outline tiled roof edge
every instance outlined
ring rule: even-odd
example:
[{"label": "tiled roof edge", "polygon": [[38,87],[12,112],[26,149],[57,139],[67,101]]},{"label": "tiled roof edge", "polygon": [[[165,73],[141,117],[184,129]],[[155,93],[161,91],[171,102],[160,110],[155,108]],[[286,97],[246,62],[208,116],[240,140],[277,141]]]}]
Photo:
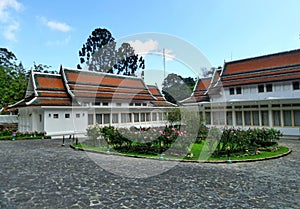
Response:
[{"label": "tiled roof edge", "polygon": [[300,49],[296,49],[292,50],[280,52],[277,52],[269,54],[257,56],[252,57],[248,58],[245,58],[237,60],[226,62],[225,61],[225,65],[230,64],[241,62],[252,60],[254,60],[264,58],[275,56],[279,56],[287,54],[296,53],[300,53]]}]

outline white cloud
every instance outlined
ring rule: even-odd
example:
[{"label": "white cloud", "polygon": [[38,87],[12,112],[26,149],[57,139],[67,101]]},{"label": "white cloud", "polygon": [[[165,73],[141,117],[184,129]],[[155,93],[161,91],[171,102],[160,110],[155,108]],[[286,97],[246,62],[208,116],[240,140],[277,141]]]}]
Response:
[{"label": "white cloud", "polygon": [[[145,55],[150,54],[156,54],[162,56],[163,56],[163,49],[159,46],[159,42],[158,42],[154,40],[150,39],[144,42],[143,42],[139,40],[132,41],[128,41],[128,42],[134,49],[137,54],[145,56]],[[174,59],[175,58],[175,54],[169,49],[165,49],[165,53],[166,61],[170,61]]]},{"label": "white cloud", "polygon": [[71,27],[65,23],[58,22],[54,21],[48,21],[47,24],[48,27],[52,29],[57,30],[64,32],[67,32],[71,30]]},{"label": "white cloud", "polygon": [[19,23],[14,21],[13,23],[12,21],[12,23],[8,25],[3,33],[4,36],[7,40],[12,41],[16,41],[17,39],[16,40],[16,36],[15,34],[17,30],[18,32],[19,27]]},{"label": "white cloud", "polygon": [[67,32],[71,30],[71,28],[68,24],[61,22],[47,20],[45,17],[37,17],[42,23],[51,29],[61,31],[63,32]]},{"label": "white cloud", "polygon": [[11,18],[10,11],[8,10],[13,9],[15,9],[13,10],[18,11],[22,8],[22,4],[15,0],[1,0],[0,3],[0,21],[2,22],[6,22],[10,20]]},{"label": "white cloud", "polygon": [[149,52],[153,52],[158,50],[159,48],[159,44],[158,42],[151,39],[150,40],[143,42],[139,40],[131,41],[128,42],[134,49],[137,54],[144,55],[148,54]]},{"label": "white cloud", "polygon": [[16,41],[16,31],[18,31],[19,27],[19,22],[15,19],[11,13],[14,11],[18,12],[19,11],[23,8],[23,5],[16,0],[0,0],[0,22],[5,26],[1,27],[5,30],[3,31],[2,32],[3,36],[9,41]]},{"label": "white cloud", "polygon": [[174,59],[175,57],[175,55],[172,50],[168,49],[165,49],[165,57],[166,61],[170,61]]}]

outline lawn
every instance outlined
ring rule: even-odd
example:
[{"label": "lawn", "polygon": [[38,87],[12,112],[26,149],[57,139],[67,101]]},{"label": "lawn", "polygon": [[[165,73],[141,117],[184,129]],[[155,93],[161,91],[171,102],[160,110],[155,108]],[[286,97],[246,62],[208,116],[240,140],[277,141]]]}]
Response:
[{"label": "lawn", "polygon": [[[164,159],[178,160],[182,160],[182,159],[186,160],[197,161],[225,161],[228,159],[227,155],[222,156],[220,157],[212,156],[209,151],[209,150],[206,145],[205,147],[205,142],[204,140],[200,142],[202,143],[194,143],[191,148],[191,153],[193,153],[193,156],[191,157],[170,156],[166,154],[160,155],[143,154],[139,153],[129,152],[120,152],[113,150],[115,149],[110,148],[109,153],[112,154],[121,154],[125,156],[140,157],[152,158],[157,159],[162,157],[162,155]],[[259,154],[252,154],[248,152],[237,154],[231,154],[230,159],[233,160],[245,160],[254,159],[269,158],[284,154],[288,152],[289,148],[282,146],[280,146],[278,150],[274,151],[259,151]],[[89,145],[82,143],[78,143],[77,147],[87,151],[91,151],[103,153],[107,153],[108,150],[107,147],[100,147]],[[75,143],[72,145],[75,147]]]}]

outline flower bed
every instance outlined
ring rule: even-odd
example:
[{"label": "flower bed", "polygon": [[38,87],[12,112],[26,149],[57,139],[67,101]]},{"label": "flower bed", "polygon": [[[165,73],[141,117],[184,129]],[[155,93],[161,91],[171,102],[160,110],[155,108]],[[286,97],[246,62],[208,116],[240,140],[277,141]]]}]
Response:
[{"label": "flower bed", "polygon": [[30,139],[34,139],[51,138],[48,136],[46,136],[46,132],[36,132],[38,131],[32,132],[21,132],[10,130],[4,130],[0,132],[0,140],[17,140]]},{"label": "flower bed", "polygon": [[[95,145],[102,147],[112,148],[118,152],[125,153],[131,153],[151,155],[159,155],[163,153],[166,155],[171,156],[183,157],[186,159],[193,159],[199,157],[199,153],[206,153],[205,156],[211,156],[215,158],[219,158],[230,155],[235,156],[252,155],[259,154],[260,151],[264,149],[271,150],[277,150],[279,137],[282,135],[280,131],[273,129],[257,129],[259,128],[245,130],[230,128],[221,129],[213,127],[214,128],[208,128],[203,125],[200,126],[197,137],[190,133],[182,127],[164,127],[141,129],[131,127],[130,129],[122,128],[117,129],[112,126],[104,127],[97,126],[90,126],[87,130],[88,135]],[[201,146],[195,146],[195,144],[201,144]]]}]

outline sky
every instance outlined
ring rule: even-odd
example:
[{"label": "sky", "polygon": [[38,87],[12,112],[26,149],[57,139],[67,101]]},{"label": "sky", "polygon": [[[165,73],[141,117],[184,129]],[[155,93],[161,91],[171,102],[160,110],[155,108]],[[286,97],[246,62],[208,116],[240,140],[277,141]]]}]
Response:
[{"label": "sky", "polygon": [[[33,67],[33,63],[51,66],[53,70],[59,70],[60,65],[67,67],[75,68],[79,61],[78,52],[93,30],[97,28],[107,28],[116,40],[127,41],[135,48],[137,52],[145,57],[146,63],[145,77],[153,77],[148,79],[148,83],[154,82],[154,77],[161,76],[165,71],[179,74],[184,77],[190,76],[195,77],[205,68],[223,66],[225,62],[296,49],[300,48],[300,0],[159,0],[83,0],[53,0],[49,1],[33,0],[0,0],[0,46],[12,51],[28,71]],[[165,62],[163,62],[163,49],[165,49]]]}]

